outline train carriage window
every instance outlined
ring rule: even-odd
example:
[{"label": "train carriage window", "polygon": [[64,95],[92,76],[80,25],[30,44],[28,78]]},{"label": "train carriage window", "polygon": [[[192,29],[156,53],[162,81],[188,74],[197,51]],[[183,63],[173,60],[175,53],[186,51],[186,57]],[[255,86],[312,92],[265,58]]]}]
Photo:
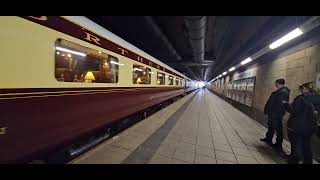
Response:
[{"label": "train carriage window", "polygon": [[169,76],[169,85],[173,85],[173,77],[171,76]]},{"label": "train carriage window", "polygon": [[175,81],[175,85],[179,85],[179,78],[176,77]]},{"label": "train carriage window", "polygon": [[165,73],[163,73],[157,72],[157,84],[160,85],[165,85]]},{"label": "train carriage window", "polygon": [[102,52],[68,41],[62,39],[58,39],[55,44],[55,77],[58,81],[63,82],[72,82],[95,83],[117,83],[118,81],[119,62],[117,58]]},{"label": "train carriage window", "polygon": [[151,69],[144,66],[139,65],[135,64],[133,66],[133,84],[150,84],[151,82]]}]

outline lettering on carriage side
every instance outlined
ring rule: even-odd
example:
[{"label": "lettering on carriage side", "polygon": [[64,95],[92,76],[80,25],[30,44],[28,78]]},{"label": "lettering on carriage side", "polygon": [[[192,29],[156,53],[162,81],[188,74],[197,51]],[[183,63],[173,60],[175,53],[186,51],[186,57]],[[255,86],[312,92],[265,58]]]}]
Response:
[{"label": "lettering on carriage side", "polygon": [[122,48],[118,47],[119,50],[121,50],[121,54],[124,55],[126,54],[124,53],[128,54],[128,51]]},{"label": "lettering on carriage side", "polygon": [[[133,60],[144,63],[144,64],[149,65],[158,69],[166,72],[170,72],[165,68],[161,66],[156,63],[139,56],[133,52],[124,48],[119,46],[120,45],[114,44],[116,45],[111,47],[111,45],[115,43],[113,43],[109,40],[108,39],[94,34],[94,32],[90,32],[90,30],[86,30],[86,29],[68,20],[61,17],[51,16],[21,16],[21,17],[29,20],[39,24],[55,30],[72,36],[80,39],[88,41],[89,43],[97,45],[101,47],[122,55],[123,55]],[[67,27],[69,28],[61,28],[62,26]],[[81,33],[84,32],[85,34]]]},{"label": "lettering on carriage side", "polygon": [[137,59],[138,61],[143,63],[143,58],[139,56],[137,56]]},{"label": "lettering on carriage side", "polygon": [[91,42],[93,41],[94,42],[99,45],[102,45],[99,43],[100,39],[99,38],[87,32],[85,32],[86,34],[86,38],[85,39]]},{"label": "lettering on carriage side", "polygon": [[39,20],[44,21],[48,20],[47,16],[28,16],[30,17],[34,19],[35,19]]}]

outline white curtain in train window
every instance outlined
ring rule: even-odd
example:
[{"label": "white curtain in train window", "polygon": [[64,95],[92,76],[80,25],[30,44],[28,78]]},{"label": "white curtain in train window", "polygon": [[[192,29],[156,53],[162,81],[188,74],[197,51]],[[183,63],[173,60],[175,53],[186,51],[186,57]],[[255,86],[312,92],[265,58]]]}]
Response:
[{"label": "white curtain in train window", "polygon": [[320,73],[317,73],[316,81],[315,84],[316,90],[319,94],[320,90]]}]

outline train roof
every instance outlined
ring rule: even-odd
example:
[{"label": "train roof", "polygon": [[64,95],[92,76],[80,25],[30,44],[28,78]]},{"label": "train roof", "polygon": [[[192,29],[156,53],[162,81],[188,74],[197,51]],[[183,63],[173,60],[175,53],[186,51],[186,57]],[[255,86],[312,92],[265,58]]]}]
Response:
[{"label": "train roof", "polygon": [[186,76],[178,71],[174,69],[157,59],[150,55],[133,45],[116,35],[99,25],[87,18],[83,16],[62,16],[65,18],[84,27],[85,28],[92,31],[109,40],[112,41],[117,44],[121,45],[130,50],[142,56],[143,57],[147,58],[152,61],[176,73],[181,76],[191,80],[191,79]]}]

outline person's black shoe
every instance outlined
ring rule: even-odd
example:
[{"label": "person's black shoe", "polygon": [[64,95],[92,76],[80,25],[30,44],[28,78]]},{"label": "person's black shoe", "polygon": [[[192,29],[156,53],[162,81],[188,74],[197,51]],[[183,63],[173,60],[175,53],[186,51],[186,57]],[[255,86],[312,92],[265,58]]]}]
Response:
[{"label": "person's black shoe", "polygon": [[283,151],[282,144],[274,143],[276,144],[272,144],[272,147],[283,156],[285,157],[286,155],[287,154]]},{"label": "person's black shoe", "polygon": [[290,158],[287,160],[288,164],[299,164],[299,160],[293,159],[294,158]]},{"label": "person's black shoe", "polygon": [[285,154],[284,157],[286,160],[290,160],[291,158],[291,154]]},{"label": "person's black shoe", "polygon": [[272,145],[272,141],[267,139],[268,138],[264,138],[259,140],[267,143],[267,144]]}]

